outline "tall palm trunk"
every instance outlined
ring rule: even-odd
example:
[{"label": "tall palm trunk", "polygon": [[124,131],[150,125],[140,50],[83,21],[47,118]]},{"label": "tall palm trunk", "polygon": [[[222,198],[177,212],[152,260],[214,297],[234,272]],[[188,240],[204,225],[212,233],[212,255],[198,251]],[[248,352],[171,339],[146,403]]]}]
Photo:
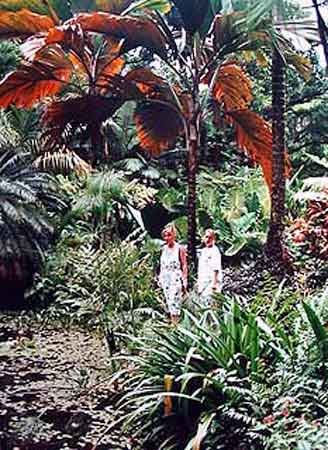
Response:
[{"label": "tall palm trunk", "polygon": [[283,261],[283,238],[284,226],[285,204],[285,187],[286,183],[285,172],[285,121],[284,117],[285,103],[285,72],[284,63],[279,53],[275,49],[273,53],[272,68],[272,132],[273,136],[272,157],[272,174],[271,213],[268,236],[266,246],[266,253],[269,258],[274,261],[281,264]]},{"label": "tall palm trunk", "polygon": [[200,142],[200,105],[199,82],[199,64],[200,42],[196,35],[191,40],[191,63],[193,75],[192,78],[192,93],[189,98],[188,111],[186,124],[187,155],[188,153],[188,263],[189,285],[192,286],[193,274],[195,273],[197,256],[196,253],[196,231],[197,226],[196,219],[196,197],[198,161]]},{"label": "tall palm trunk", "polygon": [[196,266],[196,181],[198,157],[198,146],[199,136],[197,124],[192,121],[188,124],[188,128],[186,134],[187,141],[188,169],[188,242],[188,257],[189,279],[189,284],[191,284],[191,278]]}]

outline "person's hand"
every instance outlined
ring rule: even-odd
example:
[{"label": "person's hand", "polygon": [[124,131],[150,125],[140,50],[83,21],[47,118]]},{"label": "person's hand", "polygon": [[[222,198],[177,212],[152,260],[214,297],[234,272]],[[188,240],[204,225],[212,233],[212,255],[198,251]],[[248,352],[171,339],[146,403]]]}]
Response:
[{"label": "person's hand", "polygon": [[219,292],[219,287],[218,283],[214,283],[212,287],[212,291],[215,292]]}]

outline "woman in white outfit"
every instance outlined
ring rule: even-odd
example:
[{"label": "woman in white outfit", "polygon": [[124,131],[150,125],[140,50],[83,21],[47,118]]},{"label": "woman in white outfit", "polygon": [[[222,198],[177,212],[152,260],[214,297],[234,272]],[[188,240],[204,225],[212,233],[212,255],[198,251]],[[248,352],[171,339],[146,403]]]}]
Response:
[{"label": "woman in white outfit", "polygon": [[160,266],[159,283],[163,290],[168,309],[172,323],[177,323],[179,319],[181,307],[182,299],[187,290],[187,266],[186,251],[183,246],[176,242],[176,228],[172,225],[168,225],[162,232],[162,236],[166,244],[163,247],[160,260]]},{"label": "woman in white outfit", "polygon": [[215,232],[211,229],[207,229],[203,237],[204,247],[200,253],[198,267],[198,271],[197,288],[202,307],[208,307],[212,305],[213,299],[212,300],[213,293],[222,291],[222,284],[223,278],[221,256],[219,249],[215,244]]}]

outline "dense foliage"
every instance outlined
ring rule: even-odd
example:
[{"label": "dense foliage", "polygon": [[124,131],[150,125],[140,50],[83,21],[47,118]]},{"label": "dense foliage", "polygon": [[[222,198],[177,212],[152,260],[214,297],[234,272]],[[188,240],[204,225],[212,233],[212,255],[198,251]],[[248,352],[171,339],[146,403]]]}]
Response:
[{"label": "dense foliage", "polygon": [[[18,404],[17,415],[9,402],[0,412],[0,448],[49,449],[79,448],[105,450],[108,441],[136,450],[326,450],[328,446],[328,284],[328,136],[327,78],[313,46],[319,40],[312,22],[303,20],[307,12],[288,0],[277,23],[272,20],[272,7],[283,2],[229,0],[102,0],[80,1],[0,0],[0,275],[0,307],[23,307],[21,314],[1,317],[0,322],[9,322],[0,333],[0,362],[11,369],[0,375],[0,385],[8,391],[9,401]],[[191,285],[183,303],[181,321],[174,325],[167,323],[167,307],[157,280],[162,228],[173,220],[178,230],[178,241],[191,246],[195,257],[205,229],[215,229],[224,267],[223,293],[215,295],[213,308],[200,310],[198,295]],[[285,91],[286,148],[280,173],[286,185],[283,245],[287,270],[269,264],[263,251],[271,220],[273,177],[272,150],[272,53],[277,51],[284,63],[285,81],[277,87]],[[74,342],[73,355],[61,366],[56,359],[67,337]],[[76,363],[81,352],[100,373],[93,379],[90,369]],[[31,406],[41,391],[48,396],[37,415]],[[43,420],[51,438],[34,438]],[[96,438],[86,435],[91,417],[97,422]],[[298,52],[298,40],[306,37],[313,45]],[[42,354],[45,333],[50,335],[50,352]],[[88,343],[98,339],[102,357]],[[19,438],[5,440],[11,426]],[[88,337],[82,344],[73,340],[80,335]],[[67,394],[71,399],[64,407],[60,402]],[[12,340],[11,320],[17,336]],[[32,381],[25,389],[28,373]]]}]

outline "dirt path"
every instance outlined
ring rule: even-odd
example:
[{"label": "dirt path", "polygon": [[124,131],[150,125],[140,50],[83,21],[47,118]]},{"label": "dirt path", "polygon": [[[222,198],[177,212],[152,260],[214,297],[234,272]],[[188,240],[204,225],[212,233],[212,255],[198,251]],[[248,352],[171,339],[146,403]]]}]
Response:
[{"label": "dirt path", "polygon": [[106,424],[118,418],[113,405],[115,394],[108,381],[111,370],[108,353],[105,342],[96,336],[80,331],[66,331],[50,328],[42,329],[38,324],[28,325],[22,315],[0,315],[0,450],[59,450],[66,449],[101,450],[132,449],[129,439],[121,435],[120,431],[113,431],[97,444],[98,439],[106,428]]}]

